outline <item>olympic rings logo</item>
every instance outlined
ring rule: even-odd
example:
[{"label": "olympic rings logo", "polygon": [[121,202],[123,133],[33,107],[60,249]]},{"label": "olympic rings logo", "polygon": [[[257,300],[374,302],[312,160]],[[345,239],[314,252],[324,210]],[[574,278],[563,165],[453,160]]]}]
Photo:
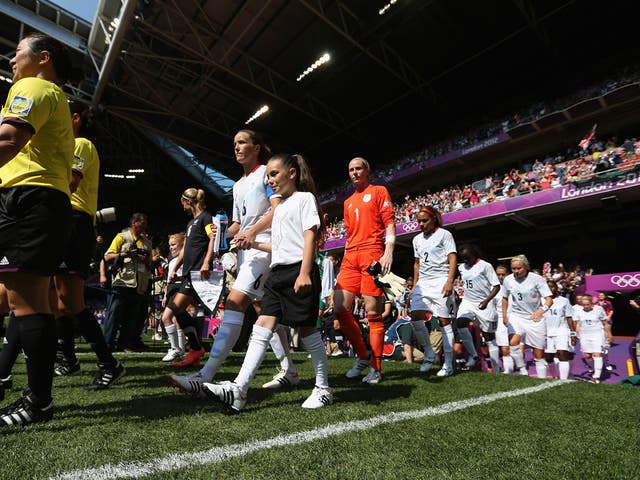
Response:
[{"label": "olympic rings logo", "polygon": [[412,232],[418,230],[418,222],[416,221],[412,221],[414,222],[410,222],[399,225],[403,232],[407,233],[408,232]]},{"label": "olympic rings logo", "polygon": [[640,273],[637,273],[633,275],[626,274],[628,275],[614,275],[610,278],[610,282],[615,285],[621,288],[628,287],[636,288],[640,286]]}]

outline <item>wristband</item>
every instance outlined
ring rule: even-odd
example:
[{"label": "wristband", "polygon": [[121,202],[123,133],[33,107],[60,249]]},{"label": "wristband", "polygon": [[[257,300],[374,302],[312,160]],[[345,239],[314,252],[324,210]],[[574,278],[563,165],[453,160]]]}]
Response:
[{"label": "wristband", "polygon": [[571,331],[569,336],[572,337],[577,337],[577,333],[575,331]]},{"label": "wristband", "polygon": [[385,238],[385,243],[388,243],[395,244],[396,239],[396,235],[394,234],[390,235],[387,235]]}]

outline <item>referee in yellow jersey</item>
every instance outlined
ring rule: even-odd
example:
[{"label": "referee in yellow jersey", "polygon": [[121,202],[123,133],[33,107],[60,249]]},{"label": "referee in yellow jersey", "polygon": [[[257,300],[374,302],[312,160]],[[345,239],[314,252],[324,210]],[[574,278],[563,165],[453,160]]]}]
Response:
[{"label": "referee in yellow jersey", "polygon": [[60,87],[70,75],[71,63],[67,48],[52,37],[37,33],[29,35],[21,40],[10,63],[13,71],[13,83],[1,112],[0,131],[0,280],[6,287],[9,304],[17,326],[18,339],[25,353],[29,385],[20,399],[0,411],[0,426],[27,424],[52,419],[53,403],[51,392],[56,346],[56,329],[48,298],[50,278],[60,263],[68,242],[71,222],[70,188],[74,141],[70,112],[65,94]]}]

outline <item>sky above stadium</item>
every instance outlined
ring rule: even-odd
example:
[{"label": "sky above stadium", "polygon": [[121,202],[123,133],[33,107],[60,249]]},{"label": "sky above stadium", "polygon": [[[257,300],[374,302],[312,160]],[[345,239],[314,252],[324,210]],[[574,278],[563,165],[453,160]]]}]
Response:
[{"label": "sky above stadium", "polygon": [[74,14],[92,23],[93,21],[99,0],[51,0],[52,3],[56,4]]}]

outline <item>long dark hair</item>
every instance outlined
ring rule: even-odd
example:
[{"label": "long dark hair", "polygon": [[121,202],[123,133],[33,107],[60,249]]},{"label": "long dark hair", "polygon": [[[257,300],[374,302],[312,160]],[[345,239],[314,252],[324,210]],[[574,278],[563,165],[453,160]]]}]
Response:
[{"label": "long dark hair", "polygon": [[263,136],[259,133],[253,130],[249,129],[241,129],[236,133],[245,133],[249,136],[251,140],[254,145],[260,145],[260,150],[258,156],[259,162],[265,165],[270,158],[271,158],[272,154],[271,150],[264,140]]},{"label": "long dark hair", "polygon": [[303,192],[309,192],[313,194],[320,219],[320,227],[316,235],[317,243],[319,249],[324,243],[326,228],[326,222],[322,210],[318,201],[317,191],[311,170],[307,162],[301,154],[291,154],[281,153],[272,156],[270,160],[278,160],[282,162],[283,166],[286,170],[293,168],[296,173],[295,182],[296,186],[296,190]]},{"label": "long dark hair", "polygon": [[71,114],[76,114],[80,115],[80,126],[77,136],[90,139],[96,135],[93,109],[87,105],[75,100],[69,100],[68,103]]},{"label": "long dark hair", "polygon": [[43,51],[49,52],[50,58],[59,82],[63,84],[72,77],[73,71],[69,50],[65,45],[52,37],[41,33],[32,33],[22,38],[27,40],[30,48],[33,53],[37,54]]}]

